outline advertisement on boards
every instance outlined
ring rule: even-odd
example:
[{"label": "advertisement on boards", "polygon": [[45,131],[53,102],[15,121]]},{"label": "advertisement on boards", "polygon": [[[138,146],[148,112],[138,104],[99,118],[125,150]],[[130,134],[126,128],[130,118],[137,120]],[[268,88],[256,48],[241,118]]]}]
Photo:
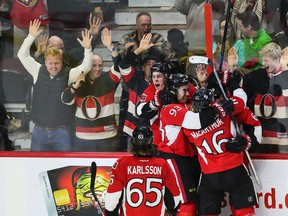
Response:
[{"label": "advertisement on boards", "polygon": [[[0,215],[7,216],[21,215],[26,216],[32,216],[36,215],[47,216],[62,216],[77,215],[81,216],[92,215],[100,215],[97,210],[98,204],[92,196],[90,189],[91,174],[90,169],[91,162],[95,161],[97,165],[97,170],[94,187],[95,192],[102,208],[104,207],[105,201],[105,194],[108,186],[111,173],[111,168],[114,163],[121,155],[114,156],[100,155],[93,157],[86,156],[65,158],[57,157],[0,157],[0,170],[3,175],[0,179],[0,191],[1,195],[0,210]],[[288,168],[288,160],[278,159],[253,159],[254,166],[261,181],[260,185],[255,184],[256,191],[260,204],[256,206],[256,215],[263,216],[288,216],[288,172],[284,171]],[[227,194],[222,203],[222,211],[221,216],[230,216],[229,197]]]},{"label": "advertisement on boards", "polygon": [[[95,200],[90,190],[91,176],[90,167],[86,166],[67,166],[60,168],[46,171],[39,174],[39,179],[48,213],[49,216],[64,216],[75,215],[75,214],[83,216],[96,215],[102,215],[98,213],[98,204]],[[94,183],[94,190],[99,202],[103,209],[105,205],[105,200],[104,196],[109,184],[111,166],[101,166],[97,168],[96,177]]]}]

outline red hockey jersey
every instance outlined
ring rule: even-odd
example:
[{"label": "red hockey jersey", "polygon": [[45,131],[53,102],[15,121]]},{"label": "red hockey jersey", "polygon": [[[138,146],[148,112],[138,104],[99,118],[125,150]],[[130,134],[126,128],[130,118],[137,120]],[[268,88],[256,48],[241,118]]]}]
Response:
[{"label": "red hockey jersey", "polygon": [[[182,156],[187,156],[192,157],[196,155],[195,149],[193,145],[189,143],[189,142],[183,131],[184,128],[194,129],[198,129],[201,127],[200,120],[198,113],[195,113],[189,110],[186,104],[169,104],[171,105],[164,106],[161,110],[160,118],[161,124],[161,130],[163,134],[163,140],[158,146],[158,150],[166,153],[175,154]],[[193,122],[190,121],[192,118]]]},{"label": "red hockey jersey", "polygon": [[[199,130],[194,130],[184,129],[184,132],[190,142],[193,142],[196,147],[198,151],[198,157],[200,164],[203,173],[208,174],[220,172],[228,170],[243,164],[243,152],[239,153],[235,153],[227,152],[225,145],[228,140],[236,136],[236,129],[230,115],[227,115],[221,119],[217,119],[214,123],[203,129]],[[244,110],[245,106],[242,99],[238,97],[233,97],[231,98],[234,102],[234,114],[236,115],[240,113]]]},{"label": "red hockey jersey", "polygon": [[[137,107],[137,113],[139,117],[142,114],[142,110],[143,106],[153,100],[156,89],[153,83],[150,83],[150,84],[144,91],[141,97],[141,99],[139,104]],[[150,120],[150,124],[151,128],[153,131],[154,137],[153,144],[158,145],[161,141],[161,133],[159,129],[160,120],[158,114],[151,119]],[[158,113],[160,112],[158,111],[157,111]]]},{"label": "red hockey jersey", "polygon": [[[117,160],[112,169],[110,182],[105,199],[105,211],[113,212],[117,207],[117,205],[122,203],[122,208],[124,215],[154,215],[160,216],[165,215],[165,204],[169,209],[173,209],[177,207],[180,201],[180,194],[175,177],[167,161],[161,158],[149,158],[129,156],[125,156]],[[171,200],[167,203],[164,202],[165,187],[172,193]],[[120,199],[123,194],[123,201]]]}]

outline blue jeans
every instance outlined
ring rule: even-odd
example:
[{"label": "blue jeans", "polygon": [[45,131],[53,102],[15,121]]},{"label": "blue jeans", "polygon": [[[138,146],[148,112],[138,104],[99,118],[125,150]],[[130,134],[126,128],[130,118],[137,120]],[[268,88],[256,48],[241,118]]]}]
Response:
[{"label": "blue jeans", "polygon": [[46,130],[42,128],[35,125],[32,135],[31,147],[31,151],[71,151],[72,149],[70,138],[70,128],[71,127],[67,126],[60,127],[54,130]]},{"label": "blue jeans", "polygon": [[82,152],[111,152],[118,151],[119,147],[119,141],[118,136],[116,136],[114,137],[105,139],[97,140],[87,140],[81,139],[77,137],[75,139],[73,150],[73,151]]}]

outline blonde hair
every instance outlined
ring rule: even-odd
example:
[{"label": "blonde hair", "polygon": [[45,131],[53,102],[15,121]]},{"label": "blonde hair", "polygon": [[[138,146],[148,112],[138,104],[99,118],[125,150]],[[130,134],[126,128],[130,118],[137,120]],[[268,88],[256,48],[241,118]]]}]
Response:
[{"label": "blonde hair", "polygon": [[60,49],[58,49],[54,47],[49,47],[45,50],[44,55],[45,60],[47,57],[47,56],[51,55],[52,56],[58,56],[62,59],[60,60],[63,61],[63,51]]},{"label": "blonde hair", "polygon": [[271,42],[264,46],[260,52],[261,56],[268,56],[275,60],[281,58],[281,51],[282,53],[281,47],[277,44],[273,42]]}]

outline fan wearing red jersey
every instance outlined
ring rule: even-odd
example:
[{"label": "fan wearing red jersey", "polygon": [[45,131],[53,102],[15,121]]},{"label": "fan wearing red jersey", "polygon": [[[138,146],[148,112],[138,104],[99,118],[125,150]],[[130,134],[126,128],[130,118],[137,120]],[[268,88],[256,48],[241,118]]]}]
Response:
[{"label": "fan wearing red jersey", "polygon": [[119,215],[120,206],[124,215],[147,215],[164,216],[167,208],[175,216],[180,203],[180,192],[177,185],[175,177],[171,168],[167,162],[163,159],[154,157],[154,150],[152,144],[153,138],[153,134],[149,126],[138,126],[133,132],[132,144],[134,156],[125,156],[117,160],[113,167],[110,182],[105,199],[105,215],[110,216]]},{"label": "fan wearing red jersey", "polygon": [[[235,216],[250,216],[255,215],[254,207],[253,206],[257,204],[257,199],[254,186],[243,160],[243,152],[251,147],[251,139],[247,134],[236,135],[236,131],[231,119],[231,115],[227,115],[205,128],[200,130],[184,130],[185,134],[189,141],[194,143],[198,151],[198,157],[202,172],[198,189],[198,207],[199,215],[217,215],[221,213],[221,202],[224,196],[224,192],[228,192],[235,208]],[[214,101],[214,95],[210,90],[201,88],[193,95],[192,104],[195,111],[201,113],[211,106]],[[234,114],[241,113],[243,110],[235,108]],[[231,99],[235,99],[233,95]]]}]

